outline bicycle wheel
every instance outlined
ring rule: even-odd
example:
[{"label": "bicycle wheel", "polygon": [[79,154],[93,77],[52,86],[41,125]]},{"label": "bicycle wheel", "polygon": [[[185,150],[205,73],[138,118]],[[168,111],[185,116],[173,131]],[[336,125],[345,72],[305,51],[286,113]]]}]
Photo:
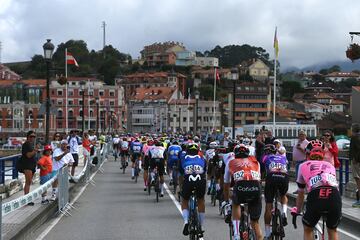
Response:
[{"label": "bicycle wheel", "polygon": [[256,240],[257,239],[256,236],[255,231],[251,228],[250,227],[248,231],[249,233],[249,240]]},{"label": "bicycle wheel", "polygon": [[139,174],[138,173],[138,169],[136,166],[134,170],[135,183],[137,183],[138,176]]},{"label": "bicycle wheel", "polygon": [[147,185],[148,195],[151,195],[151,173],[149,169],[148,173],[149,171],[148,176],[148,180]]},{"label": "bicycle wheel", "polygon": [[159,193],[160,195],[159,181],[158,176],[156,176],[155,185],[156,198],[156,202],[159,202]]},{"label": "bicycle wheel", "polygon": [[272,221],[272,239],[276,240],[280,240],[283,239],[284,235],[284,229],[283,231],[282,221],[281,217],[280,210],[276,208],[273,214]]},{"label": "bicycle wheel", "polygon": [[228,239],[233,240],[233,237],[234,235],[232,222],[231,222],[227,225],[229,225],[229,234],[230,238]]}]

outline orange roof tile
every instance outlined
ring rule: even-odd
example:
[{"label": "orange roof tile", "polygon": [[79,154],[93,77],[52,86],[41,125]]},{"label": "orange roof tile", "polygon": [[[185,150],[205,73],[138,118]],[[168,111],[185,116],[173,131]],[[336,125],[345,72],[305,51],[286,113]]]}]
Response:
[{"label": "orange roof tile", "polygon": [[352,86],[352,88],[356,91],[360,92],[360,86]]},{"label": "orange roof tile", "polygon": [[136,91],[135,95],[130,96],[131,100],[137,100],[141,101],[148,100],[159,100],[163,99],[168,100],[171,96],[174,91],[176,91],[172,88],[166,87],[154,87],[148,88],[144,87],[146,88],[136,88],[135,93]]}]

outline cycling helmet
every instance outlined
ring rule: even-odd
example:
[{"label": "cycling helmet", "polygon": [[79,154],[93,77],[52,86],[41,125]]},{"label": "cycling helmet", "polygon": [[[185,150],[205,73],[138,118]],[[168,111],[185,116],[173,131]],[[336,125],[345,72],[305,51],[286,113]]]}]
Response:
[{"label": "cycling helmet", "polygon": [[161,142],[156,139],[155,141],[154,139],[154,145],[157,146],[162,146],[162,142]]},{"label": "cycling helmet", "polygon": [[196,143],[200,142],[200,138],[197,136],[196,135],[193,139],[195,143],[196,141]]},{"label": "cycling helmet", "polygon": [[186,150],[188,155],[197,155],[199,151],[199,147],[198,144],[194,143],[189,143],[187,146]]},{"label": "cycling helmet", "polygon": [[312,148],[309,154],[309,159],[312,160],[323,160],[324,158],[325,152],[324,154],[324,149],[321,147],[317,147],[319,146]]},{"label": "cycling helmet", "polygon": [[211,149],[215,149],[219,147],[217,146],[219,146],[217,142],[214,141],[209,143],[209,148]]},{"label": "cycling helmet", "polygon": [[237,144],[233,141],[229,141],[227,149],[227,152],[233,152],[234,148],[236,145]]},{"label": "cycling helmet", "polygon": [[243,144],[239,144],[237,145],[236,145],[234,149],[234,153],[236,158],[245,158],[249,156],[249,149]]},{"label": "cycling helmet", "polygon": [[277,150],[275,146],[276,145],[270,144],[266,144],[268,145],[265,145],[264,149],[264,153],[265,155],[274,154],[278,151]]},{"label": "cycling helmet", "polygon": [[306,147],[305,150],[307,154],[311,154],[310,153],[313,148],[320,148],[324,149],[324,145],[323,142],[317,139],[313,140],[311,140]]},{"label": "cycling helmet", "polygon": [[242,142],[244,145],[249,146],[251,142],[249,138],[244,138]]},{"label": "cycling helmet", "polygon": [[153,146],[154,145],[154,141],[150,139],[147,141],[147,145],[149,146]]}]

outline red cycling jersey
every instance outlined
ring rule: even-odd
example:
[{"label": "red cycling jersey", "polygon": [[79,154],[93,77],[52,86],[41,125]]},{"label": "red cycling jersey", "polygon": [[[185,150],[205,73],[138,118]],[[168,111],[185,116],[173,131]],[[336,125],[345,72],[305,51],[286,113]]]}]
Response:
[{"label": "red cycling jersey", "polygon": [[244,180],[249,181],[249,180],[253,180],[260,181],[261,179],[260,165],[259,163],[254,156],[250,156],[246,158],[237,158],[230,160],[227,164],[225,169],[224,182],[226,183],[230,183],[231,179],[233,179],[235,183],[236,182]]}]

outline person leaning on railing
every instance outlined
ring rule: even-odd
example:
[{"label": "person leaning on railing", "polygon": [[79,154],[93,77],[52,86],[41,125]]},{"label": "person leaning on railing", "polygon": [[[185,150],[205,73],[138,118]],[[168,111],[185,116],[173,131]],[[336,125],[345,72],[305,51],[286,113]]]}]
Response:
[{"label": "person leaning on railing", "polygon": [[351,160],[352,172],[353,176],[357,185],[357,201],[351,206],[359,208],[360,206],[359,196],[360,188],[360,125],[358,124],[353,124],[352,129],[352,133],[350,145],[349,156],[350,162]]},{"label": "person leaning on railing", "polygon": [[[24,173],[25,177],[24,195],[28,194],[30,190],[30,184],[31,186],[33,176],[36,171],[36,155],[39,151],[40,145],[35,143],[36,136],[35,132],[31,130],[27,134],[27,138],[23,145],[22,146],[22,154],[17,166],[18,171]],[[28,203],[29,207],[34,205],[33,201]]]}]

